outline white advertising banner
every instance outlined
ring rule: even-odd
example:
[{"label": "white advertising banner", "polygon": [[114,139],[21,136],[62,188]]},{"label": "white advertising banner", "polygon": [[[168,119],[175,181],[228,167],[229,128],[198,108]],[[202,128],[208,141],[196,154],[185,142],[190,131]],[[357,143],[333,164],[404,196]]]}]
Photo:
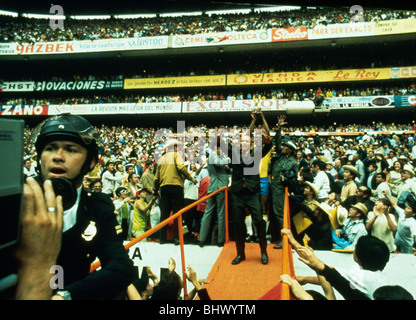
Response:
[{"label": "white advertising banner", "polygon": [[164,49],[168,47],[168,36],[161,36],[157,37],[129,38],[113,39],[77,41],[51,42],[39,42],[32,44],[25,43],[21,44],[15,43],[11,43],[1,44],[0,49],[0,55],[28,55],[51,54],[87,53],[92,52],[103,52],[114,51],[133,50],[156,49]]},{"label": "white advertising banner", "polygon": [[320,25],[316,26],[312,29],[308,29],[308,39],[311,40],[322,39],[341,38],[352,37],[373,36],[373,22],[356,22],[358,23],[338,24]]},{"label": "white advertising banner", "polygon": [[104,104],[88,104],[66,105],[50,105],[48,114],[52,115],[64,113],[69,113],[83,115],[128,114],[134,114],[141,113],[139,114],[166,113],[181,113],[181,102],[173,102],[171,103],[118,103],[110,104],[112,103]]},{"label": "white advertising banner", "polygon": [[343,97],[327,98],[326,100],[328,104],[331,109],[350,108],[371,108],[369,107],[382,108],[388,107],[393,108],[394,106],[394,96],[366,96],[362,97],[357,96],[353,97]]},{"label": "white advertising banner", "polygon": [[231,32],[211,33],[207,33],[192,35],[179,35],[173,36],[172,43],[172,48],[181,48],[185,47],[226,45],[244,44],[265,43],[271,43],[271,29],[268,30],[257,30],[242,32]]},{"label": "white advertising banner", "polygon": [[228,100],[206,101],[187,102],[183,102],[183,107],[182,112],[184,113],[223,112],[243,112],[252,111],[259,107],[263,111],[273,111],[286,110],[287,108],[296,106],[300,107],[309,103],[311,101],[289,101],[286,99],[271,99],[269,100],[259,100],[257,106],[255,100]]},{"label": "white advertising banner", "polygon": [[2,82],[0,80],[0,92],[23,92],[34,91],[35,84],[33,81],[21,82],[6,82],[8,81]]}]

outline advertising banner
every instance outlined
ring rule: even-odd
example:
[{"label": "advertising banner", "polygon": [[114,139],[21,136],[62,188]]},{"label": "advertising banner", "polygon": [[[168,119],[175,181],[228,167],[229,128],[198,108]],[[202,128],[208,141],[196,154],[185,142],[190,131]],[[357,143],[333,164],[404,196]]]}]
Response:
[{"label": "advertising banner", "polygon": [[337,24],[322,25],[318,25],[313,28],[308,30],[308,40],[340,38],[353,37],[373,36],[373,26],[372,22],[361,22],[359,23]]},{"label": "advertising banner", "polygon": [[365,96],[363,97],[344,97],[326,98],[327,105],[332,109],[349,108],[368,108],[372,107],[377,108],[383,108],[387,107],[394,108],[394,96]]},{"label": "advertising banner", "polygon": [[394,34],[411,33],[416,32],[416,21],[415,17],[410,19],[396,19],[398,20],[374,21],[373,23],[374,35],[383,35]]},{"label": "advertising banner", "polygon": [[287,106],[290,102],[286,99],[272,99],[268,100],[259,100],[257,107],[255,100],[235,100],[227,101],[229,100],[205,101],[183,102],[183,106],[182,111],[183,113],[220,112],[245,112],[255,110],[256,108],[260,108],[264,111],[274,111],[285,110]]},{"label": "advertising banner", "polygon": [[34,88],[35,84],[33,81],[21,82],[4,82],[0,81],[0,92],[27,92],[34,91]]},{"label": "advertising banner", "polygon": [[392,79],[409,78],[416,78],[416,66],[412,66],[410,67],[394,67],[390,69]]},{"label": "advertising banner", "polygon": [[307,27],[298,27],[296,28],[273,28],[271,32],[271,38],[272,42],[291,41],[303,40],[307,40],[308,38],[308,31]]},{"label": "advertising banner", "polygon": [[103,52],[114,51],[133,50],[156,49],[164,49],[168,47],[168,36],[161,36],[159,37],[127,38],[117,39],[112,39],[96,40],[54,42],[38,42],[33,44],[23,43],[24,44],[12,43],[2,44],[0,48],[0,55],[28,55],[51,54],[85,53],[94,52]]},{"label": "advertising banner", "polygon": [[0,115],[3,116],[22,116],[29,115],[27,116],[40,115],[48,115],[48,110],[49,106],[21,105],[2,105],[0,109]]},{"label": "advertising banner", "polygon": [[405,95],[401,96],[394,96],[394,103],[396,107],[412,107],[416,106],[416,96],[414,95]]},{"label": "advertising banner", "polygon": [[304,83],[325,82],[348,81],[373,80],[381,80],[390,79],[390,68],[370,68],[368,69],[358,69],[338,70],[316,71],[295,72],[273,73],[243,74],[227,75],[227,85],[248,85],[292,83]]},{"label": "advertising banner", "polygon": [[92,104],[64,105],[50,105],[48,114],[52,115],[64,113],[71,113],[81,115],[94,115],[117,114],[132,114],[141,113],[139,114],[177,113],[181,112],[181,102],[173,102],[171,103],[136,103]]},{"label": "advertising banner", "polygon": [[215,76],[200,76],[178,77],[152,78],[125,79],[124,85],[124,89],[130,89],[153,88],[164,88],[187,87],[216,86],[222,86],[226,84],[226,75],[217,75]]},{"label": "advertising banner", "polygon": [[227,45],[244,44],[267,43],[271,43],[270,30],[251,30],[253,31],[239,32],[229,32],[211,33],[207,33],[192,35],[177,35],[173,36],[172,41],[172,48],[194,47],[197,46],[203,47],[206,46]]},{"label": "advertising banner", "polygon": [[0,43],[0,55],[15,55],[17,54],[16,45],[15,43]]},{"label": "advertising banner", "polygon": [[107,80],[81,80],[79,81],[49,81],[37,82],[35,86],[35,91],[66,91],[89,90],[95,90],[118,89],[123,89],[124,85],[124,80],[114,80],[116,81],[111,80],[105,81]]}]

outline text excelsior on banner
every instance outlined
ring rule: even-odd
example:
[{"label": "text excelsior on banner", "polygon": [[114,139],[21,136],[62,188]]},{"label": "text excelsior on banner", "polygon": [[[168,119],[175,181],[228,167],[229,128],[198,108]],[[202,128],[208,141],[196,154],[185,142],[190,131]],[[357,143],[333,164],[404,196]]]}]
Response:
[{"label": "text excelsior on banner", "polygon": [[202,112],[245,112],[254,110],[256,108],[260,108],[264,111],[272,111],[285,110],[289,102],[287,99],[274,99],[270,100],[262,100],[258,101],[258,105],[254,100],[228,100],[206,101],[184,102],[182,110],[183,113],[193,112],[197,113]]},{"label": "text excelsior on banner", "polygon": [[338,70],[316,71],[294,72],[270,73],[248,74],[241,74],[227,75],[227,85],[251,85],[266,84],[289,83],[302,83],[325,82],[348,81],[373,80],[383,80],[390,79],[390,68],[370,68],[368,69],[354,69]]}]

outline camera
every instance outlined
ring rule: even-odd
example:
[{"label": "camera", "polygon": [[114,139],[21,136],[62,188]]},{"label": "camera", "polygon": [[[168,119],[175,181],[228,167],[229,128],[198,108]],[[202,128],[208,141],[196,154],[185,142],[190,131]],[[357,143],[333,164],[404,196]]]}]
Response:
[{"label": "camera", "polygon": [[43,179],[37,175],[34,179],[36,180],[43,190],[43,184],[45,180],[51,180],[55,196],[62,196],[63,210],[67,210],[73,207],[76,201],[77,197],[77,192],[75,184],[71,180],[64,177],[60,177]]}]

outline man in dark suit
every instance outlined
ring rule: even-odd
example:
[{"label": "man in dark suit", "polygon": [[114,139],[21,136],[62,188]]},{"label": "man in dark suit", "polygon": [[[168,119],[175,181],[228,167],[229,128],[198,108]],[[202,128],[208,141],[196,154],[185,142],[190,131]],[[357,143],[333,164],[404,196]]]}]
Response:
[{"label": "man in dark suit", "polygon": [[[73,185],[74,200],[65,208],[61,249],[57,262],[64,270],[64,287],[54,292],[52,299],[72,299],[76,300],[93,299],[116,299],[125,295],[127,288],[132,282],[134,274],[133,264],[124,247],[120,236],[122,231],[114,213],[114,206],[109,198],[100,193],[93,193],[87,194],[82,187],[82,180],[84,175],[93,169],[98,158],[98,151],[94,133],[94,127],[82,117],[69,114],[65,114],[45,119],[34,131],[31,138],[34,143],[41,160],[38,164],[40,178],[45,179],[71,181]],[[98,258],[101,263],[101,270],[90,273],[91,264]],[[51,206],[47,211],[51,214],[57,210]],[[66,191],[63,195],[63,204],[68,194]]]},{"label": "man in dark suit", "polygon": [[258,134],[255,134],[255,147],[250,151],[251,140],[249,134],[242,134],[240,147],[238,147],[234,141],[233,146],[229,146],[229,151],[232,155],[231,170],[232,168],[232,183],[230,188],[231,193],[233,220],[237,253],[237,257],[232,262],[233,266],[245,260],[245,220],[246,214],[245,209],[247,208],[255,225],[260,242],[259,243],[261,251],[261,261],[264,265],[268,263],[266,232],[266,223],[263,219],[260,197],[260,183],[259,166],[262,156],[268,153],[272,146],[270,140],[264,139],[261,142]]}]

